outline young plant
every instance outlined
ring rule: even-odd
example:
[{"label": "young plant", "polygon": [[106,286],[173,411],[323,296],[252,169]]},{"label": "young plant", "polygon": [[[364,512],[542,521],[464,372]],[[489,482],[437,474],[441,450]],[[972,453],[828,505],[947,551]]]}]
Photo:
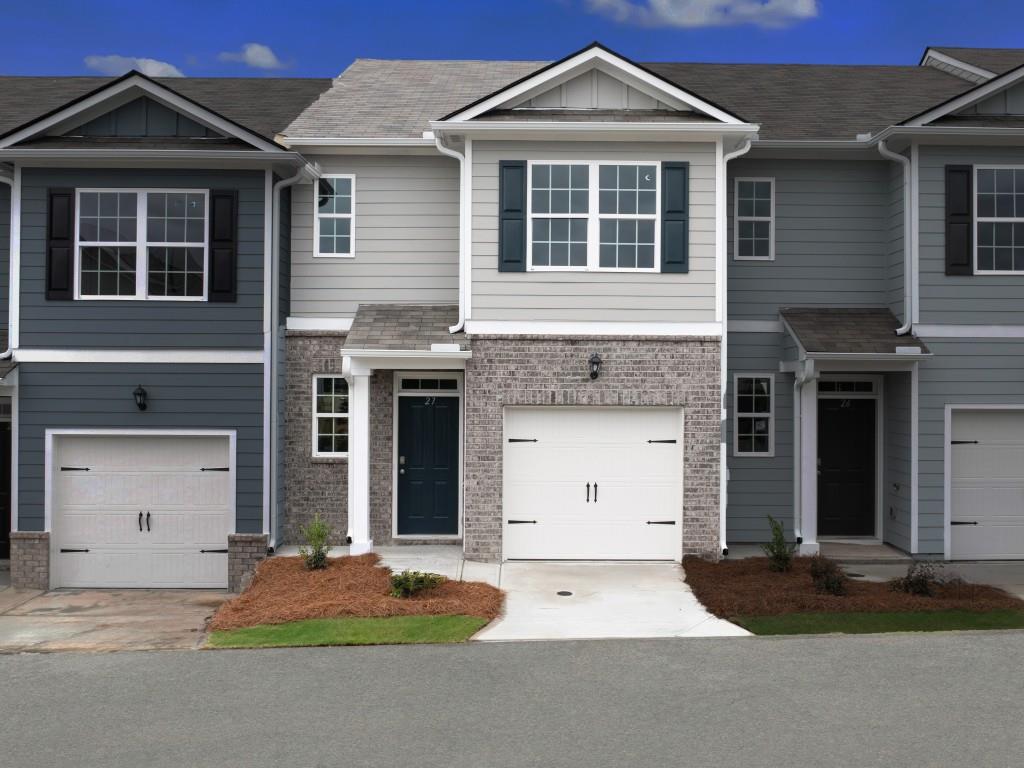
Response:
[{"label": "young plant", "polygon": [[785,572],[791,570],[793,554],[796,549],[796,545],[788,543],[785,538],[784,529],[782,523],[776,520],[769,514],[767,517],[771,531],[771,539],[769,543],[762,545],[762,549],[769,559],[769,566],[772,571]]},{"label": "young plant", "polygon": [[446,580],[444,576],[437,574],[406,570],[400,573],[391,575],[391,596],[401,598],[407,598],[423,590],[436,587]]},{"label": "young plant", "polygon": [[810,560],[810,574],[816,590],[820,593],[841,596],[847,594],[848,578],[840,566],[834,561],[819,554],[814,556]]},{"label": "young plant", "polygon": [[932,563],[924,561],[915,561],[908,568],[906,576],[890,580],[890,587],[892,591],[898,591],[917,596],[929,597],[934,595],[937,588],[945,582],[940,567]]},{"label": "young plant", "polygon": [[300,548],[299,553],[303,559],[308,570],[326,569],[331,531],[330,525],[317,513],[314,518],[309,524],[300,527],[300,533],[307,545]]}]

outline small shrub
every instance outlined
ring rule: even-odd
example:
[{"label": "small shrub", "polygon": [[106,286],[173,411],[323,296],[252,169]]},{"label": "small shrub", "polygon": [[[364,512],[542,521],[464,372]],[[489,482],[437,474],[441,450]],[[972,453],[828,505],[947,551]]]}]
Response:
[{"label": "small shrub", "polygon": [[772,535],[770,543],[762,545],[762,549],[769,559],[769,567],[772,571],[785,572],[791,570],[793,554],[797,546],[786,542],[782,523],[776,520],[770,514],[767,517]]},{"label": "small shrub", "polygon": [[894,579],[890,583],[891,590],[918,596],[930,597],[934,595],[938,587],[945,582],[939,566],[929,562],[921,561],[916,561],[908,567],[906,576]]},{"label": "small shrub", "polygon": [[839,565],[834,561],[819,554],[810,558],[810,574],[816,590],[820,593],[841,596],[847,594],[848,577]]},{"label": "small shrub", "polygon": [[401,598],[407,598],[423,590],[436,587],[446,580],[444,576],[438,574],[407,570],[400,573],[391,575],[391,596]]},{"label": "small shrub", "polygon": [[300,527],[300,533],[307,545],[300,548],[299,553],[303,559],[308,570],[326,569],[331,531],[330,525],[317,513],[312,521],[307,525]]}]

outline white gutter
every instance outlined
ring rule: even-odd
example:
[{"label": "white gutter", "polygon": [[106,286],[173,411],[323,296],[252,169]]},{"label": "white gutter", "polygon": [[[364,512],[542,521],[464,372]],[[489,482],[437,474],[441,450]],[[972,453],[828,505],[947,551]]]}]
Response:
[{"label": "white gutter", "polygon": [[720,432],[720,545],[723,556],[728,554],[726,535],[728,490],[728,448],[726,423],[728,416],[725,399],[728,386],[728,251],[727,243],[728,233],[727,201],[728,189],[728,162],[749,152],[752,145],[751,139],[746,139],[739,147],[731,152],[723,154],[721,158],[717,205],[720,212],[719,219],[721,223],[716,238],[720,255],[719,264],[719,274],[721,298],[721,319],[720,408]]},{"label": "white gutter", "polygon": [[906,335],[911,331],[913,323],[913,301],[912,244],[913,239],[912,224],[911,164],[909,159],[898,153],[889,150],[884,139],[878,142],[878,150],[883,157],[900,163],[903,168],[904,196],[904,231],[903,235],[904,257],[904,323],[894,332],[899,336]]},{"label": "white gutter", "polygon": [[47,158],[72,160],[95,159],[105,160],[126,158],[135,159],[197,159],[204,158],[210,160],[250,160],[266,163],[290,162],[297,163],[306,162],[299,153],[282,149],[271,151],[245,150],[203,150],[199,149],[177,150],[162,149],[156,150],[121,149],[60,149],[0,148],[0,158]]},{"label": "white gutter", "polygon": [[265,470],[269,474],[270,482],[266,489],[268,497],[265,506],[266,512],[264,526],[268,535],[268,546],[273,549],[276,545],[275,532],[272,528],[270,512],[273,508],[278,484],[276,453],[276,437],[279,429],[276,406],[278,395],[277,389],[276,362],[279,356],[279,335],[277,326],[278,310],[278,296],[280,288],[280,246],[281,190],[306,179],[314,181],[321,175],[315,166],[306,163],[292,176],[274,183],[272,189],[272,205],[270,263],[271,275],[263,277],[271,282],[268,300],[269,307],[264,312],[269,321],[265,329],[265,348],[267,352],[264,375],[268,382],[269,429],[265,439],[268,445],[263,448],[268,460]]},{"label": "white gutter", "polygon": [[442,154],[456,159],[459,163],[460,192],[459,197],[459,317],[456,325],[449,327],[449,332],[453,334],[463,330],[465,325],[468,294],[466,283],[469,272],[468,256],[469,246],[469,237],[468,230],[470,219],[468,208],[468,197],[471,180],[469,176],[470,170],[466,161],[466,155],[444,145],[442,136],[436,135],[434,142],[437,150]]}]

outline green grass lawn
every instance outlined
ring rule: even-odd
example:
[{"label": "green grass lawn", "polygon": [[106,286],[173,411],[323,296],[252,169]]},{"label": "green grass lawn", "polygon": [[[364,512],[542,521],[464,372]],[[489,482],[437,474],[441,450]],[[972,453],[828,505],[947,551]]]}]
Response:
[{"label": "green grass lawn", "polygon": [[341,618],[311,619],[276,625],[262,625],[240,629],[212,632],[206,644],[213,648],[258,648],[312,646],[450,643],[464,642],[490,622],[483,618],[457,615],[453,616],[402,616],[383,618]]},{"label": "green grass lawn", "polygon": [[771,616],[742,617],[735,622],[757,635],[788,635],[797,634],[915,632],[966,630],[1024,629],[1024,611],[1014,610],[999,610],[980,612],[947,610],[930,612],[867,612],[799,613]]}]

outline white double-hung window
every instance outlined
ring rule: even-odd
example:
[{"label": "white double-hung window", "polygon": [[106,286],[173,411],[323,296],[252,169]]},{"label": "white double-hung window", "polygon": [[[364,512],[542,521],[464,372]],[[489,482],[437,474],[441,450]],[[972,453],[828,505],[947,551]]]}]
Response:
[{"label": "white double-hung window", "polygon": [[355,208],[355,177],[351,175],[327,175],[317,180],[314,220],[314,229],[315,257],[353,257],[355,252],[354,212]]},{"label": "white double-hung window", "polygon": [[528,268],[532,271],[555,270],[605,271],[656,271],[660,268],[659,247],[659,164],[647,162],[531,162],[529,166],[528,197]]},{"label": "white double-hung window", "polygon": [[1002,167],[976,167],[976,198],[975,202],[976,234],[975,272],[993,274],[1024,273],[1024,168]]},{"label": "white double-hung window", "polygon": [[207,298],[208,254],[207,239],[208,197],[206,190],[96,190],[82,189],[77,191],[76,220],[76,299],[143,299],[177,301],[201,301]]}]

